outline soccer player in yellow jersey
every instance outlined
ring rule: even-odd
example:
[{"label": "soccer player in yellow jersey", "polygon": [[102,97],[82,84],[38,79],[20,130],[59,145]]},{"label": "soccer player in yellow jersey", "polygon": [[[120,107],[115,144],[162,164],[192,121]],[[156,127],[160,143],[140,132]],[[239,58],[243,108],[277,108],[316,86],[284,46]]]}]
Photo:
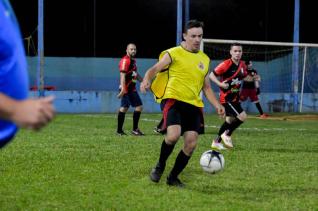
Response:
[{"label": "soccer player in yellow jersey", "polygon": [[167,128],[167,132],[161,146],[160,156],[157,165],[151,170],[150,179],[154,182],[159,182],[165,168],[167,159],[172,152],[174,147],[181,135],[184,137],[184,144],[177,157],[174,165],[167,178],[167,184],[173,186],[182,187],[185,185],[179,180],[178,176],[186,166],[197,145],[198,135],[200,130],[201,110],[204,105],[200,96],[202,89],[208,101],[216,108],[219,115],[224,115],[224,108],[217,100],[214,93],[211,88],[208,76],[210,59],[207,55],[200,51],[200,46],[203,35],[203,23],[196,20],[190,20],[186,25],[184,30],[183,37],[185,41],[184,45],[171,48],[167,50],[163,51],[163,56],[155,65],[148,69],[140,86],[140,90],[144,93],[150,88],[152,80],[158,72],[169,67],[168,80],[163,84],[162,88],[164,91],[162,98],[166,100],[163,112],[164,120],[164,124]]}]

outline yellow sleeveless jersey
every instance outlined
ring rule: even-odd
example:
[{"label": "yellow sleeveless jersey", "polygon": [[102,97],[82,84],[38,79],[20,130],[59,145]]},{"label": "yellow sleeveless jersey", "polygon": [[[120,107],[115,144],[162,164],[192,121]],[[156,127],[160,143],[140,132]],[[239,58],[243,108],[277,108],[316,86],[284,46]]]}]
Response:
[{"label": "yellow sleeveless jersey", "polygon": [[170,55],[172,62],[168,68],[168,79],[162,99],[172,98],[177,100],[191,104],[198,107],[203,107],[204,105],[202,100],[200,96],[200,93],[204,84],[205,77],[208,72],[209,68],[210,59],[206,54],[201,51],[194,53],[185,50],[182,46],[178,46],[167,50],[161,53],[162,56],[166,51]]}]

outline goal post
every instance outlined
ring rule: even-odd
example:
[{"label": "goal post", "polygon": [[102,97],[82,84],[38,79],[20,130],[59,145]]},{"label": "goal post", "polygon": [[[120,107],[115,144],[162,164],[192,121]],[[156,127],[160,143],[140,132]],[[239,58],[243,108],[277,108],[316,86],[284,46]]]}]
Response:
[{"label": "goal post", "polygon": [[297,111],[302,112],[304,104],[304,93],[317,93],[318,89],[318,44],[306,43],[271,42],[257,41],[235,40],[209,39],[203,39],[201,49],[203,51],[211,58],[212,62],[211,66],[214,67],[223,60],[230,58],[230,45],[233,43],[240,43],[243,47],[243,54],[242,59],[244,60],[248,59],[254,61],[254,66],[260,74],[262,79],[261,87],[262,93],[275,93],[288,94],[290,98],[287,103],[290,109],[287,111]]},{"label": "goal post", "polygon": [[37,74],[37,82],[38,96],[40,97],[44,96],[44,0],[38,0],[38,55]]}]

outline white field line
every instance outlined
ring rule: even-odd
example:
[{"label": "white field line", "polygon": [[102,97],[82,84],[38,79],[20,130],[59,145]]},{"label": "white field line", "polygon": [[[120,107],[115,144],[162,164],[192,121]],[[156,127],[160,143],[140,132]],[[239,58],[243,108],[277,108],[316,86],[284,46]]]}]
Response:
[{"label": "white field line", "polygon": [[[291,130],[296,131],[305,131],[308,129],[300,128],[296,128],[298,129],[292,128],[255,128],[257,127],[249,128],[244,127],[242,128],[238,128],[238,130],[253,131],[287,131]],[[141,118],[140,120],[148,122],[154,122],[158,123],[160,121],[155,119]],[[214,125],[207,125],[206,123],[205,128],[220,128],[220,126]],[[103,117],[116,119],[117,117],[117,115],[104,115],[106,116],[102,116]],[[98,117],[95,115],[85,114],[81,114],[81,115],[89,117]],[[125,117],[128,119],[133,119],[130,117]],[[97,116],[100,117],[102,117],[101,116]]]}]

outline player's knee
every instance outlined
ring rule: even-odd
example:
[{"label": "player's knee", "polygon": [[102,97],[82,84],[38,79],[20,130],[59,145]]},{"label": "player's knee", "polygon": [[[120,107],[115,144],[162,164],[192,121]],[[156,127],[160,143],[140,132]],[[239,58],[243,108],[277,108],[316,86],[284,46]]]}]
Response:
[{"label": "player's knee", "polygon": [[143,106],[137,106],[135,110],[139,112],[142,112],[143,108]]},{"label": "player's knee", "polygon": [[166,138],[167,142],[171,143],[172,144],[177,142],[180,136],[180,134],[176,133],[171,134],[167,133]]},{"label": "player's knee", "polygon": [[166,141],[167,141],[171,143],[175,143],[177,142],[181,135],[181,130],[180,130],[177,128],[168,128],[167,130],[166,137]]},{"label": "player's knee", "polygon": [[178,141],[178,140],[181,135],[181,129],[180,125],[171,125],[167,127],[166,140],[166,141],[170,141],[168,142],[174,143]]},{"label": "player's knee", "polygon": [[241,113],[236,117],[243,122],[247,119],[247,114],[244,112]]},{"label": "player's knee", "polygon": [[185,145],[184,146],[184,151],[186,155],[191,156],[195,150],[197,145],[197,141],[195,140],[191,140],[193,141],[186,141]]},{"label": "player's knee", "polygon": [[124,107],[120,107],[119,111],[125,113],[128,111],[128,108]]},{"label": "player's knee", "polygon": [[230,116],[226,116],[225,121],[229,124],[231,124],[235,119],[235,117]]}]

